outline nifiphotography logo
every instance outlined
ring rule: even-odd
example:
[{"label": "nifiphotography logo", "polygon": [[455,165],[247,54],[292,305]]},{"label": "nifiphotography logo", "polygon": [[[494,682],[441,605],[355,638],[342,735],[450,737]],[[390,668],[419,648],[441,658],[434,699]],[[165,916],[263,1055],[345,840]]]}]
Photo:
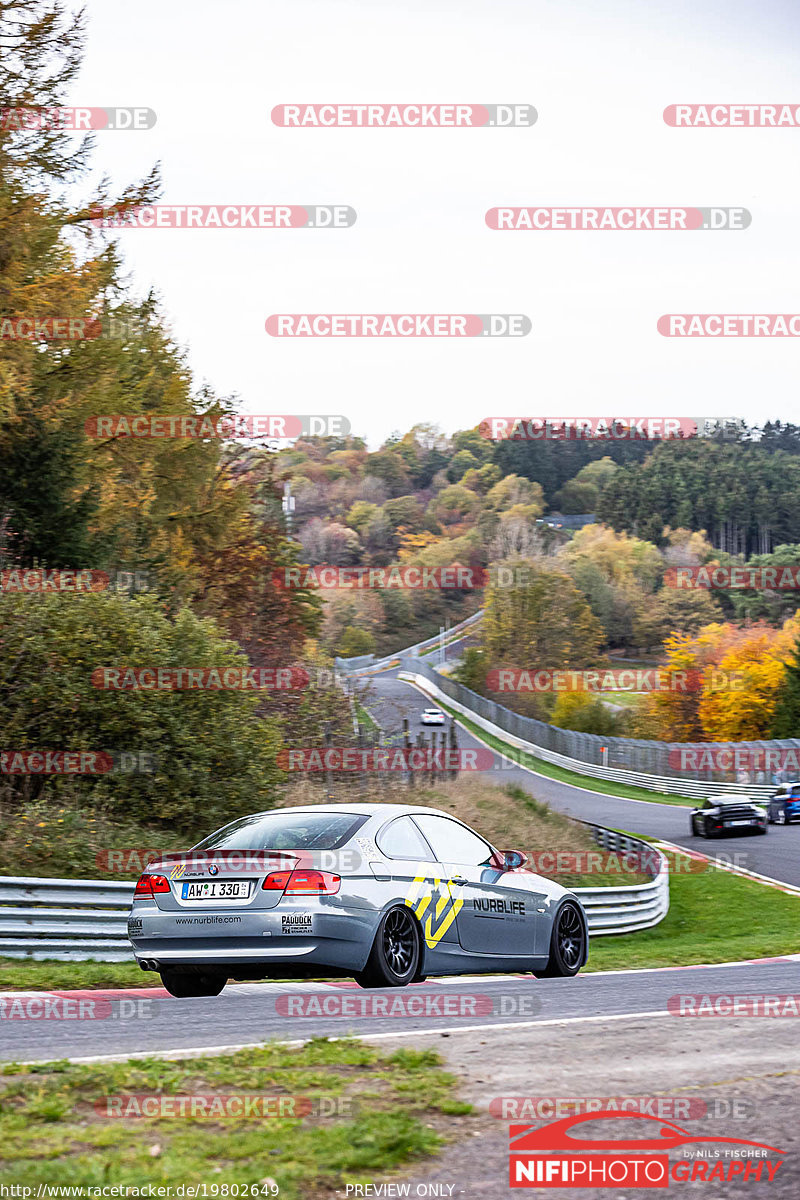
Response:
[{"label": "nifiphotography logo", "polygon": [[[670,1181],[717,1184],[735,1181],[751,1183],[772,1182],[780,1169],[784,1152],[769,1144],[739,1138],[694,1134],[671,1122],[637,1113],[612,1110],[573,1115],[540,1127],[517,1124],[510,1124],[510,1186],[537,1188],[591,1187],[602,1188],[669,1187]],[[582,1126],[608,1118],[627,1123],[620,1130],[623,1136],[613,1139],[582,1136]],[[680,1152],[681,1158],[670,1164],[669,1151]]]}]

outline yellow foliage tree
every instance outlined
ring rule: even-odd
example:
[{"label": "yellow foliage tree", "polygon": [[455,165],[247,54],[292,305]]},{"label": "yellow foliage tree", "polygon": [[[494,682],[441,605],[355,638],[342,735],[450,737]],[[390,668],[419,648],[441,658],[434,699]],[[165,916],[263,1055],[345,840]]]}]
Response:
[{"label": "yellow foliage tree", "polygon": [[794,615],[779,629],[762,622],[742,627],[727,623],[714,623],[704,626],[697,635],[675,634],[665,640],[666,660],[665,669],[671,673],[684,672],[697,683],[691,690],[666,690],[652,693],[643,703],[636,723],[638,733],[666,741],[683,742],[760,740],[768,737],[776,703],[800,628],[800,616]]}]

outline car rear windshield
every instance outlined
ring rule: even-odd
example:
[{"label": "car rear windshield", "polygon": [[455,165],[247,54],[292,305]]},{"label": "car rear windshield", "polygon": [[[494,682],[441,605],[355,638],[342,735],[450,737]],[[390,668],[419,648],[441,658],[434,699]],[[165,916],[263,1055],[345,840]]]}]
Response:
[{"label": "car rear windshield", "polygon": [[244,850],[284,850],[303,849],[336,850],[343,846],[368,819],[366,815],[324,812],[320,813],[287,813],[259,814],[239,819],[220,829],[195,846],[195,850],[225,849]]}]

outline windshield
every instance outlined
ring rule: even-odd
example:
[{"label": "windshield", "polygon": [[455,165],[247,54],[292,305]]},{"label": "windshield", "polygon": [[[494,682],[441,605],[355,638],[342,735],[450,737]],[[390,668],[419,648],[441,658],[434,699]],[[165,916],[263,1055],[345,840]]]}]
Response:
[{"label": "windshield", "polygon": [[344,845],[367,820],[368,816],[349,813],[311,812],[278,812],[271,814],[258,814],[238,819],[212,834],[192,848],[198,850],[223,849],[248,850],[283,850],[302,849],[335,850]]}]

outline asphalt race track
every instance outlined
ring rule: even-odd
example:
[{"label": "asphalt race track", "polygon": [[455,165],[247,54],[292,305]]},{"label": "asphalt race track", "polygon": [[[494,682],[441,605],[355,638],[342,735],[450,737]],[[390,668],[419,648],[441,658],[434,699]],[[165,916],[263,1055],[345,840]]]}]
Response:
[{"label": "asphalt race track", "polygon": [[[689,832],[689,809],[676,805],[618,798],[567,784],[527,770],[496,755],[491,781],[499,786],[513,782],[562,812],[595,823],[663,839],[790,885],[800,887],[800,824],[785,826],[769,826],[767,835],[726,836],[722,839],[693,838]],[[403,718],[408,718],[412,739],[423,728],[418,720],[422,709],[437,704],[412,686],[400,680],[394,670],[370,678],[370,692],[366,705],[386,730],[394,731],[401,727]],[[484,746],[464,729],[459,728],[459,747]]]},{"label": "asphalt race track", "polygon": [[[788,1200],[800,1195],[800,1142],[795,1105],[800,1066],[796,1050],[800,995],[800,953],[750,962],[581,974],[573,979],[537,979],[531,975],[477,975],[426,980],[405,989],[362,990],[353,981],[230,983],[218,998],[175,999],[160,987],[51,993],[1,992],[0,996],[0,1062],[37,1063],[67,1058],[86,1062],[154,1056],[177,1058],[240,1050],[272,1040],[293,1043],[317,1036],[372,1038],[388,1053],[399,1047],[433,1048],[459,1080],[459,1096],[475,1105],[457,1141],[432,1159],[410,1163],[389,1187],[410,1185],[410,1194],[501,1200],[509,1195],[509,1120],[551,1120],[555,1114],[501,1113],[497,1106],[524,1097],[634,1097],[678,1106],[699,1098],[708,1106],[699,1119],[681,1120],[679,1108],[659,1114],[690,1132],[686,1140],[709,1139],[696,1153],[713,1157],[720,1138],[751,1139],[780,1149],[780,1174],[768,1183],[729,1178],[719,1189],[699,1182],[671,1184],[680,1195],[739,1200],[756,1195]],[[514,782],[561,811],[597,823],[654,836],[712,855],[732,856],[741,867],[800,887],[800,829],[771,827],[767,837],[743,837],[714,842],[689,837],[687,808],[621,799],[554,781],[496,757],[491,783]],[[432,702],[391,673],[372,679],[368,707],[387,730],[396,731],[407,717],[414,736],[420,728],[419,713]],[[722,997],[730,1015],[679,1015],[704,997]],[[601,1200],[612,1192],[582,1186],[582,1200]],[[757,1005],[754,1015],[733,1011],[732,998]],[[764,996],[783,1006],[781,1013],[763,1013]],[[463,748],[481,744],[461,728],[458,742]],[[614,1120],[602,1122],[606,1137],[620,1138]]]},{"label": "asphalt race track", "polygon": [[[406,989],[365,990],[348,980],[334,983],[263,983],[229,984],[218,998],[174,999],[162,989],[61,993],[96,1005],[96,1018],[85,1008],[84,1019],[36,1019],[49,993],[0,993],[8,1019],[0,1020],[0,1061],[32,1061],[186,1051],[209,1051],[259,1044],[271,1039],[293,1041],[318,1036],[375,1036],[477,1029],[485,1036],[491,1029],[518,1026],[521,1035],[540,1023],[588,1023],[602,1019],[668,1019],[683,1027],[689,1018],[668,1015],[670,997],[682,995],[788,995],[797,991],[799,955],[753,963],[587,974],[570,979],[536,979],[532,976],[463,976],[417,983]],[[412,1011],[398,1015],[369,1015],[370,1007],[399,1003]],[[287,1015],[289,997],[316,1010],[317,1016]],[[30,1019],[15,1019],[11,1000],[34,1003]],[[724,1018],[698,1018],[704,1030]],[[759,1024],[787,1024],[751,1018]]]}]

